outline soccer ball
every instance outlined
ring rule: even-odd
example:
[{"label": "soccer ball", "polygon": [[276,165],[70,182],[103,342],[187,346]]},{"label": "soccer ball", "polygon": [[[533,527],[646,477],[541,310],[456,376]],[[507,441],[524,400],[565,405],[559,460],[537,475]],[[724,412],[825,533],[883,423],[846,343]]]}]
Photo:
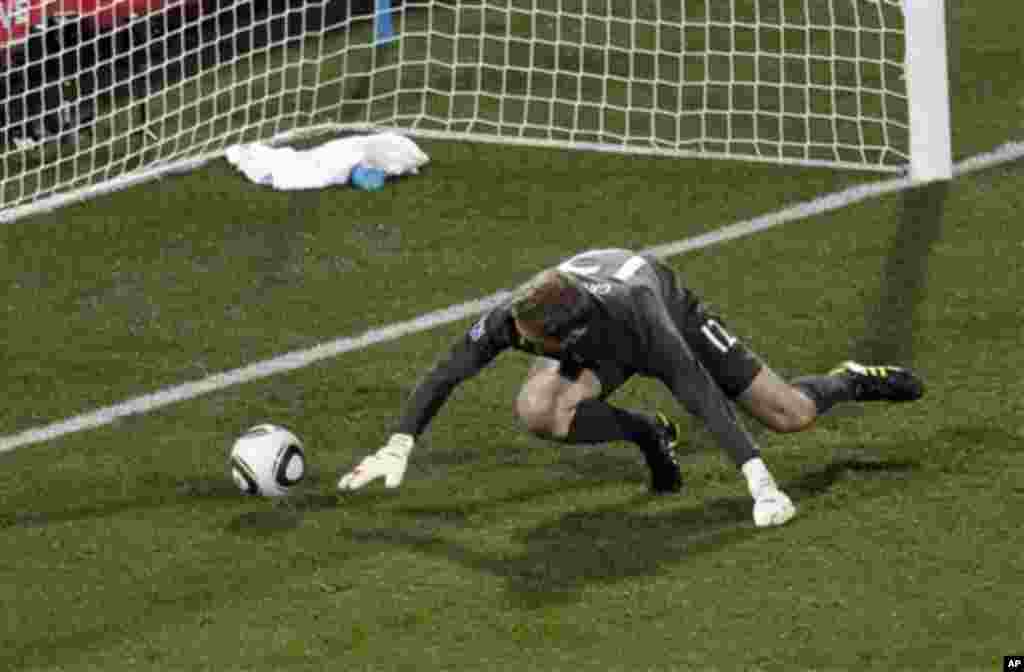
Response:
[{"label": "soccer ball", "polygon": [[230,455],[230,467],[233,480],[244,494],[268,497],[282,497],[288,494],[294,486],[302,480],[305,474],[305,456],[302,443],[290,430],[271,424],[260,424],[251,428],[234,442]]}]

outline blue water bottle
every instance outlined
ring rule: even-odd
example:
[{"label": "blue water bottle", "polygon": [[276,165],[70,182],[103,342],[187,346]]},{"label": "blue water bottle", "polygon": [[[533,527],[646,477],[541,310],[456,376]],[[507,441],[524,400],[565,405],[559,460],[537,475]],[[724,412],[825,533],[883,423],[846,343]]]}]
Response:
[{"label": "blue water bottle", "polygon": [[379,189],[383,186],[385,179],[385,174],[383,170],[378,169],[359,164],[352,170],[350,178],[351,185],[366,191],[374,191]]}]

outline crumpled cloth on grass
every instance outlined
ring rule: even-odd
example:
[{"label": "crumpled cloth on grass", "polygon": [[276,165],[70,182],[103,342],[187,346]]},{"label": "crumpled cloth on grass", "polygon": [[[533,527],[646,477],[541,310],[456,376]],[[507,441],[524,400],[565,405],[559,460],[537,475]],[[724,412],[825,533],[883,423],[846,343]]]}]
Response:
[{"label": "crumpled cloth on grass", "polygon": [[386,133],[341,138],[307,150],[298,150],[288,147],[275,148],[259,143],[232,146],[226,150],[225,158],[253,182],[282,190],[316,189],[348,183],[352,170],[359,165],[381,170],[388,176],[415,174],[430,158],[409,138],[393,133]]}]

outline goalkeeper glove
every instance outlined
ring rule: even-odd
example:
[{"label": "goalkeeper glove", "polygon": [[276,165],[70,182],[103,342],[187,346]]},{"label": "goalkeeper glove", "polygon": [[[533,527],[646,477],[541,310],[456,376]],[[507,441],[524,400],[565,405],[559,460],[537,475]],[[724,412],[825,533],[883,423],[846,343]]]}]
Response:
[{"label": "goalkeeper glove", "polygon": [[400,485],[407,467],[408,456],[414,446],[414,438],[410,434],[392,434],[387,444],[376,452],[366,457],[351,471],[343,476],[338,483],[339,491],[357,490],[377,478],[384,477],[386,488],[394,488]]}]

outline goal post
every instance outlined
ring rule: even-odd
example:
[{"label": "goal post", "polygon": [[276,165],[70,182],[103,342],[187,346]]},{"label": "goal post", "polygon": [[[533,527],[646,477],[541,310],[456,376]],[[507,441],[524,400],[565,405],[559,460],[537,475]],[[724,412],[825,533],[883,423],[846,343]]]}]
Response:
[{"label": "goal post", "polygon": [[906,74],[907,96],[910,103],[909,118],[911,125],[910,150],[910,174],[916,183],[951,179],[952,173],[951,121],[945,1],[941,0],[903,0],[906,17]]},{"label": "goal post", "polygon": [[0,172],[0,222],[204,164],[235,144],[258,141],[276,143],[327,133],[394,130],[417,137],[675,157],[719,158],[904,174],[919,182],[948,178],[952,173],[944,0],[0,0],[0,64],[3,68],[4,157]]}]

